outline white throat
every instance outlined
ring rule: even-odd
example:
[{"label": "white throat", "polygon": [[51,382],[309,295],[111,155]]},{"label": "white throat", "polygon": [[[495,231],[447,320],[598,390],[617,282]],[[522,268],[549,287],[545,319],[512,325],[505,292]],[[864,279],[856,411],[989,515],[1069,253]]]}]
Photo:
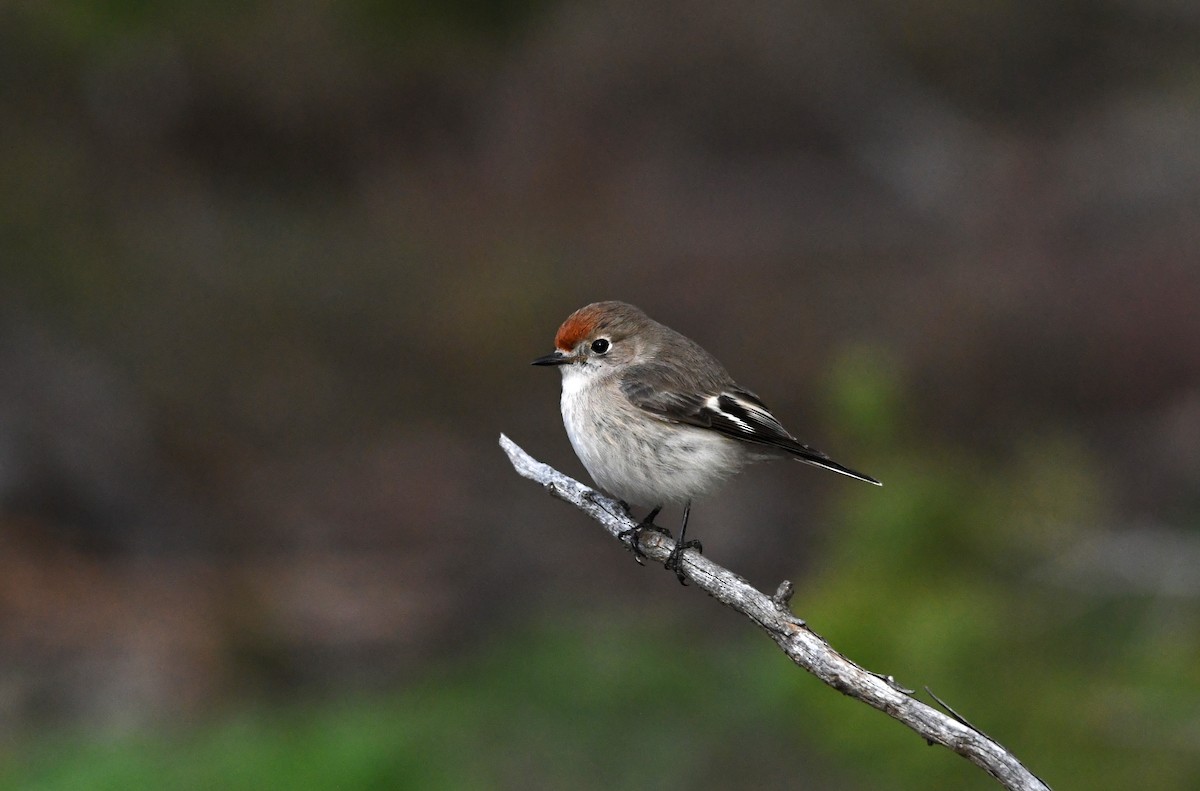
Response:
[{"label": "white throat", "polygon": [[593,384],[594,376],[582,366],[577,364],[561,365],[562,379],[562,395],[563,399],[573,398],[580,395]]}]

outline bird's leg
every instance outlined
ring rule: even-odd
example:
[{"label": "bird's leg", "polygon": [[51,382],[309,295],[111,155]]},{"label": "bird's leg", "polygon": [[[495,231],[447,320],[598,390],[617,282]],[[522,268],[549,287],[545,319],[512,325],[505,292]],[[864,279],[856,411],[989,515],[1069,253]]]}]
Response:
[{"label": "bird's leg", "polygon": [[[655,524],[654,520],[662,509],[661,505],[653,508],[646,517],[633,527],[619,532],[617,538],[623,541],[628,540],[629,549],[634,555],[636,561],[641,565],[645,556],[639,545],[640,537],[644,531],[649,530],[670,536],[669,531]],[[625,510],[629,510],[627,503]]]},{"label": "bird's leg", "polygon": [[685,506],[682,526],[679,538],[664,565],[666,569],[674,571],[680,583],[686,586],[686,580],[681,565],[682,554],[688,549],[694,549],[701,554],[703,550],[700,540],[685,541],[686,530],[691,506],[690,501]]}]

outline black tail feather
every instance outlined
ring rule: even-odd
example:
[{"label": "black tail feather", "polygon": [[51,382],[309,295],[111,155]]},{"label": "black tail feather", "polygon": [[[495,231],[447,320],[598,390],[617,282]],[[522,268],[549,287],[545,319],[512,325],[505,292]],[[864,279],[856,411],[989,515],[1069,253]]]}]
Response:
[{"label": "black tail feather", "polygon": [[823,454],[805,447],[803,451],[792,449],[797,459],[806,463],[823,468],[866,482],[879,486],[883,486],[880,481],[870,476],[851,469],[834,461]]}]

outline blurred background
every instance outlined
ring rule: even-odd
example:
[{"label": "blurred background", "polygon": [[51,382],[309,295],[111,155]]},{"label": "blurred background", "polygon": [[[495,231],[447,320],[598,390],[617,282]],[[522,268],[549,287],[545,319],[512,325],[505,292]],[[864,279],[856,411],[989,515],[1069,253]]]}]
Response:
[{"label": "blurred background", "polygon": [[796,580],[795,611],[848,656],[913,688],[929,687],[1057,788],[1200,787],[1200,8],[1175,0],[659,3],[583,0],[234,3],[124,2],[15,2],[0,11],[0,787],[41,789],[232,788],[996,788],[984,772],[803,674],[742,620],[655,567],[641,568],[589,520],[516,475],[496,444],[502,430],[537,457],[587,480],[560,427],[557,373],[530,367],[569,312],[594,299],[625,299],[704,344],[807,442],[885,482],[882,490],[796,464],[760,465],[693,510],[691,529],[711,557],[765,589]]}]

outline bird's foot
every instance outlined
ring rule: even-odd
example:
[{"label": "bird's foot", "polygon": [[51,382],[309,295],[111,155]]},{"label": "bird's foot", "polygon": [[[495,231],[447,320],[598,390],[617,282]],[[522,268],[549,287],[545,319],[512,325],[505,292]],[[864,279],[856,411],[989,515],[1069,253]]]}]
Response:
[{"label": "bird's foot", "polygon": [[687,583],[681,564],[683,553],[689,549],[695,549],[697,553],[702,554],[703,550],[701,542],[697,540],[679,541],[671,552],[664,565],[667,570],[674,571],[681,585],[686,585]]},{"label": "bird's foot", "polygon": [[618,539],[625,542],[639,565],[643,565],[644,554],[641,549],[639,544],[641,536],[647,530],[671,537],[670,532],[653,522],[662,508],[656,507],[634,527],[621,531],[617,535]]}]

